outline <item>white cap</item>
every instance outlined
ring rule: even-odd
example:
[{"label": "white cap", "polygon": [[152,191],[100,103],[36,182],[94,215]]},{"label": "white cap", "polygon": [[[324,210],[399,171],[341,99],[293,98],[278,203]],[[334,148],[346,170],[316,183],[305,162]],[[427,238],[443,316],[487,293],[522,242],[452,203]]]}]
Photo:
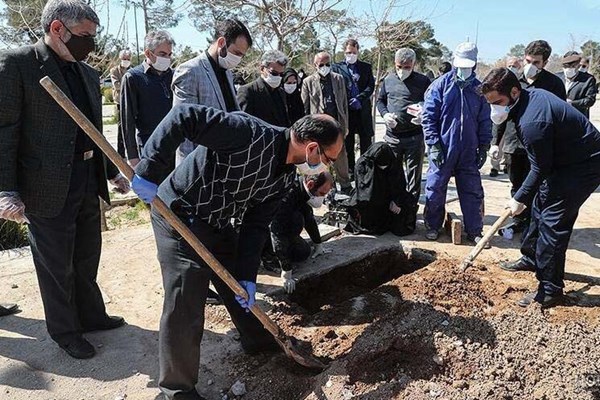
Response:
[{"label": "white cap", "polygon": [[477,62],[477,58],[478,52],[477,46],[473,43],[469,42],[465,42],[458,45],[454,53],[453,65],[458,68],[470,68],[475,66]]}]

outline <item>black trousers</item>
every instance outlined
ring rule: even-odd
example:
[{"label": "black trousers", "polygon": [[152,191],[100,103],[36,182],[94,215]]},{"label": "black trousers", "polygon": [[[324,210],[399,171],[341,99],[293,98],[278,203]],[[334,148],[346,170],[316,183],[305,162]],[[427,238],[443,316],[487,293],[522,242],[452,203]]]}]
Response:
[{"label": "black trousers", "polygon": [[104,322],[107,317],[101,292],[96,281],[101,249],[101,234],[99,208],[98,187],[94,159],[85,160],[73,161],[70,186],[65,204],[60,214],[52,218],[44,218],[33,215],[26,215],[30,221],[29,230],[29,238],[45,313],[47,328],[52,339],[58,342],[67,341],[71,337],[87,327],[96,326]]},{"label": "black trousers", "polygon": [[[512,153],[505,153],[505,163],[508,171],[509,179],[511,183],[511,196],[513,197],[521,187],[527,176],[530,170],[530,165],[527,154],[524,150],[518,150]],[[531,213],[532,204],[526,204],[527,207],[523,213],[513,219],[518,223],[525,224],[529,224]]]},{"label": "black trousers", "polygon": [[[152,211],[152,223],[157,245],[159,262],[161,267],[164,289],[164,301],[159,333],[159,361],[160,365],[159,388],[170,398],[178,393],[195,393],[195,386],[198,381],[200,357],[200,345],[203,335],[205,302],[210,280],[213,283],[240,334],[242,347],[247,351],[251,352],[274,343],[274,339],[251,313],[247,313],[235,299],[234,294],[222,280],[218,278],[179,234],[159,215]],[[233,227],[219,230],[210,226],[199,219],[184,221],[197,237],[226,269],[232,272],[236,255],[237,235]]]},{"label": "black trousers", "polygon": [[549,294],[561,292],[564,287],[565,259],[569,242],[580,208],[600,184],[600,161],[587,162],[561,169],[556,169],[544,182],[540,187],[533,202],[530,226],[524,238],[521,249],[524,261],[536,267],[536,275],[542,289]]},{"label": "black trousers", "polygon": [[354,175],[355,159],[355,135],[359,136],[360,155],[366,152],[373,142],[372,129],[364,129],[361,117],[361,112],[349,110],[349,121],[348,134],[345,139],[345,146],[347,154],[349,171]]},{"label": "black trousers", "polygon": [[386,140],[392,149],[406,176],[406,181],[407,185],[406,189],[413,197],[418,204],[421,192],[422,173],[425,151],[425,144],[422,130],[420,134],[404,137],[397,138],[397,143]]},{"label": "black trousers", "polygon": [[271,230],[271,240],[275,253],[283,257],[288,261],[293,262],[300,262],[308,259],[311,253],[311,245],[300,236],[305,224],[303,215],[299,212],[294,212],[289,217],[284,232],[282,232]]},{"label": "black trousers", "polygon": [[116,105],[117,109],[117,116],[118,120],[117,129],[117,151],[119,155],[123,158],[127,157],[126,156],[125,152],[124,137],[122,130],[122,125],[120,115],[120,105],[118,104]]}]

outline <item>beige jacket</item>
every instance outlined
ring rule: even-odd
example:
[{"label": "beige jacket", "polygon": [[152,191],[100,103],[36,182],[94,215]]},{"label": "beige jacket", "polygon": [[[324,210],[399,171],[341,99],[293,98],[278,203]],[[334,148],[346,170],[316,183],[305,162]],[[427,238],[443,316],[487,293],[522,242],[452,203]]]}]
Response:
[{"label": "beige jacket", "polygon": [[[306,114],[324,113],[324,102],[321,88],[320,75],[316,71],[303,81],[301,96],[305,107]],[[348,133],[348,103],[345,84],[342,75],[332,72],[330,72],[334,94],[337,106],[338,117],[338,121],[341,125],[345,137]]]}]

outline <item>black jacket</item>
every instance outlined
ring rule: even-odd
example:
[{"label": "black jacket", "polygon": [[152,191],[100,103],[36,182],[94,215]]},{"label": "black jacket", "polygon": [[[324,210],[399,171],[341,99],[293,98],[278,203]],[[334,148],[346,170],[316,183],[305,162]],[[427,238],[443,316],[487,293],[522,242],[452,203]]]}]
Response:
[{"label": "black jacket", "polygon": [[285,93],[280,87],[273,89],[260,77],[250,83],[239,88],[237,95],[241,110],[266,122],[272,125],[284,127],[291,127],[287,114],[285,98]]},{"label": "black jacket", "polygon": [[[598,91],[595,78],[590,74],[583,72],[578,72],[567,91],[567,98],[571,105],[577,109],[589,118],[589,109],[595,104]],[[564,71],[556,74],[563,82],[565,85],[565,80]]]},{"label": "black jacket", "polygon": [[[353,122],[361,126],[349,126],[349,133],[355,133],[358,129],[363,136],[374,136],[374,132],[371,113],[372,107],[372,103],[371,99],[374,92],[375,82],[371,64],[358,60],[356,63],[359,76],[357,83],[358,91],[356,98],[361,101],[362,107],[360,110],[353,110],[349,108],[349,119]],[[347,101],[350,102],[350,92],[353,81],[353,74],[346,62],[341,62],[332,65],[332,71],[342,75],[346,86],[347,97]]]}]

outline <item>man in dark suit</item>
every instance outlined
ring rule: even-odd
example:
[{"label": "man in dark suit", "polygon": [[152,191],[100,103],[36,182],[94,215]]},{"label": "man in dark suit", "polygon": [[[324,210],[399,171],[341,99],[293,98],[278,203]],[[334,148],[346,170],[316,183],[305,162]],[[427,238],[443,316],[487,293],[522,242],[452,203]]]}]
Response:
[{"label": "man in dark suit", "polygon": [[105,158],[88,137],[38,83],[42,77],[49,76],[67,95],[98,129],[102,129],[101,99],[98,73],[82,61],[95,47],[94,39],[99,21],[95,12],[82,0],[50,0],[44,8],[41,19],[45,37],[36,44],[0,53],[0,75],[4,77],[4,86],[0,94],[0,218],[29,223],[29,237],[45,312],[47,328],[51,338],[73,358],[89,358],[95,354],[94,347],[82,336],[82,332],[115,328],[124,324],[123,317],[108,317],[96,279],[101,247],[99,196],[109,202],[107,176],[120,192],[129,191],[129,183]]},{"label": "man in dark suit", "polygon": [[344,43],[345,61],[335,64],[332,68],[333,72],[341,74],[344,78],[347,93],[349,116],[349,131],[345,141],[345,145],[348,156],[348,161],[349,171],[354,171],[355,161],[355,135],[358,134],[360,141],[360,154],[365,153],[372,143],[374,134],[372,115],[372,109],[371,98],[373,94],[375,83],[371,64],[358,60],[359,44],[355,39],[349,39]]},{"label": "man in dark suit", "polygon": [[288,61],[287,57],[280,50],[271,50],[264,53],[261,58],[259,78],[248,84],[240,87],[237,96],[241,109],[247,113],[275,126],[290,127],[290,122],[287,112],[285,100],[285,94],[281,86],[282,77]]},{"label": "man in dark suit", "polygon": [[597,92],[596,79],[588,73],[580,70],[580,64],[582,57],[580,54],[574,51],[569,51],[564,56],[562,60],[563,71],[556,74],[565,84],[567,95],[567,102],[585,115],[589,120],[589,109],[595,104]]}]

